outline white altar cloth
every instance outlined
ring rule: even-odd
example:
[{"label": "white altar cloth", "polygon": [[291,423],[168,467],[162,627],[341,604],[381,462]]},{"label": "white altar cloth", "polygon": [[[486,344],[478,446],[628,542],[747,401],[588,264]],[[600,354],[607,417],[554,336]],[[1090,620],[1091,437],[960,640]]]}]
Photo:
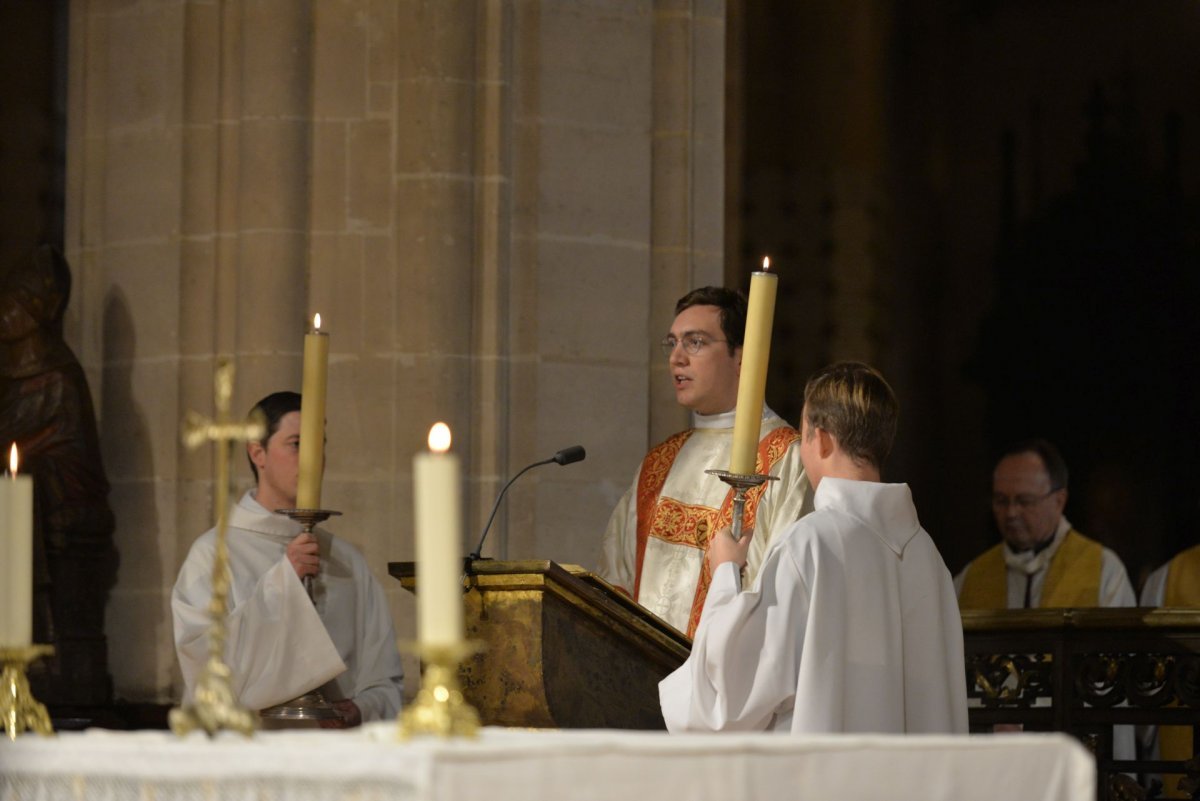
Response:
[{"label": "white altar cloth", "polygon": [[936,801],[940,799],[1094,801],[1095,762],[1082,746],[1065,735],[1016,734],[962,737],[936,736],[792,736],[776,734],[675,735],[601,730],[543,731],[485,729],[477,740],[395,742],[395,723],[380,723],[352,731],[260,732],[251,739],[225,733],[210,741],[199,733],[180,740],[166,732],[117,732],[94,730],[45,738],[24,734],[15,743],[0,737],[0,800],[5,801],[244,800],[467,801],[562,801],[568,799],[627,801],[635,798],[738,800],[771,799],[878,799]]}]

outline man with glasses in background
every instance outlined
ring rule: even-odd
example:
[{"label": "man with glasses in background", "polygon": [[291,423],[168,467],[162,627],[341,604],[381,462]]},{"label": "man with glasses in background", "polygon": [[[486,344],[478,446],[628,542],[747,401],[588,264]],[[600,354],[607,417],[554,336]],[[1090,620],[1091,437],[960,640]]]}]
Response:
[{"label": "man with glasses in background", "polygon": [[[705,557],[710,537],[731,522],[732,489],[705,470],[728,469],[747,310],[744,294],[721,287],[702,287],[687,294],[676,303],[674,323],[661,345],[668,362],[677,402],[692,411],[692,427],[667,439],[647,453],[634,481],[613,512],[602,543],[599,574],[623,592],[690,637],[699,622],[711,576]],[[775,533],[812,509],[811,492],[799,455],[799,433],[764,404],[756,471],[779,477],[747,492],[745,521],[755,532],[747,559],[747,581],[752,580]]]},{"label": "man with glasses in background", "polygon": [[[1063,513],[1068,497],[1068,469],[1057,447],[1044,439],[1033,439],[1014,444],[1002,453],[993,473],[992,510],[1004,541],[973,560],[954,578],[960,609],[999,609],[1136,606],[1136,598],[1122,562],[1114,552],[1075,530]],[[1134,727],[1126,725],[1113,726],[1112,754],[1116,760],[1132,760],[1136,756]],[[1002,724],[996,730],[1012,731],[1021,727]]]},{"label": "man with glasses in background", "polygon": [[992,509],[1004,541],[983,553],[954,578],[961,609],[1005,609],[1061,607],[1119,607],[1136,605],[1135,596],[1123,564],[1114,552],[1074,530],[1063,513],[1068,496],[1068,470],[1057,448],[1045,440],[1035,439],[1016,444],[1004,451],[993,472]]}]

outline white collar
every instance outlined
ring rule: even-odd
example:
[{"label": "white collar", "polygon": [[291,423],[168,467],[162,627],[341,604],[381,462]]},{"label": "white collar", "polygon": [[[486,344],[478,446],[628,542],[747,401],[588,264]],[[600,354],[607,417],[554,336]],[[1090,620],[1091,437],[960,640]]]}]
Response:
[{"label": "white collar", "polygon": [[[696,412],[692,412],[692,423],[694,429],[733,429],[735,421],[736,409],[710,415],[704,415]],[[779,417],[775,412],[763,404],[762,421]]]},{"label": "white collar", "polygon": [[299,534],[302,528],[300,524],[284,516],[268,510],[257,501],[255,488],[247,491],[232,509],[229,520],[230,527],[241,529],[266,536],[275,540],[289,542]]},{"label": "white collar", "polygon": [[819,482],[814,498],[814,509],[834,508],[853,517],[869,528],[896,556],[902,556],[907,543],[919,532],[920,526],[908,485],[825,477]]},{"label": "white collar", "polygon": [[1032,549],[1017,552],[1012,550],[1008,544],[1004,543],[1003,551],[1005,558],[1006,565],[1010,568],[1027,576],[1031,576],[1044,570],[1050,563],[1065,538],[1066,533],[1071,529],[1071,523],[1062,515],[1050,544],[1041,550],[1036,552]]}]

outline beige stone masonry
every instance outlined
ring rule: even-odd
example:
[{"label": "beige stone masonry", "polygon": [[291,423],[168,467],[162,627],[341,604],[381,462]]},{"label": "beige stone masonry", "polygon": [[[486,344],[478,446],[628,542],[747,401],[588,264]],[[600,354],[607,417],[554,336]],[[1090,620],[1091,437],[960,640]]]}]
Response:
[{"label": "beige stone masonry", "polygon": [[[71,0],[67,239],[77,287],[68,328],[93,382],[123,561],[107,614],[117,696],[131,700],[174,701],[181,691],[171,637],[168,594],[189,545],[213,520],[210,453],[187,453],[178,442],[178,422],[188,409],[212,412],[211,377],[217,356],[237,363],[237,409],[278,388],[299,388],[301,339],[312,313],[321,311],[331,338],[326,504],[345,513],[329,526],[363,550],[387,593],[401,639],[415,635],[413,601],[386,573],[387,562],[413,558],[411,463],[434,420],[448,421],[465,468],[464,553],[473,546],[500,485],[520,467],[577,443],[590,453],[581,465],[541,467],[513,487],[485,553],[509,558],[546,558],[591,565],[608,515],[650,444],[687,424],[673,398],[656,344],[669,326],[675,299],[695,285],[722,281],[724,3],[630,0],[570,3],[541,0]],[[235,466],[243,488],[250,480],[240,454]],[[407,659],[410,693],[418,684],[415,663]]]}]

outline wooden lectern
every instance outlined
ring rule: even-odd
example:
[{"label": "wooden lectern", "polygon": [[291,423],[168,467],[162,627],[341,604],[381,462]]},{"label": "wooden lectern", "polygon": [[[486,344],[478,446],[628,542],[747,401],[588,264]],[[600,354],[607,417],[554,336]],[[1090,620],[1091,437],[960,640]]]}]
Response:
[{"label": "wooden lectern", "polygon": [[[546,561],[507,561],[473,560],[464,587],[466,638],[482,641],[486,650],[461,665],[460,678],[466,699],[477,709],[484,725],[526,727],[664,729],[656,684],[684,661],[690,651],[690,639],[583,568]],[[407,589],[417,592],[414,562],[389,563],[389,573]]]}]

